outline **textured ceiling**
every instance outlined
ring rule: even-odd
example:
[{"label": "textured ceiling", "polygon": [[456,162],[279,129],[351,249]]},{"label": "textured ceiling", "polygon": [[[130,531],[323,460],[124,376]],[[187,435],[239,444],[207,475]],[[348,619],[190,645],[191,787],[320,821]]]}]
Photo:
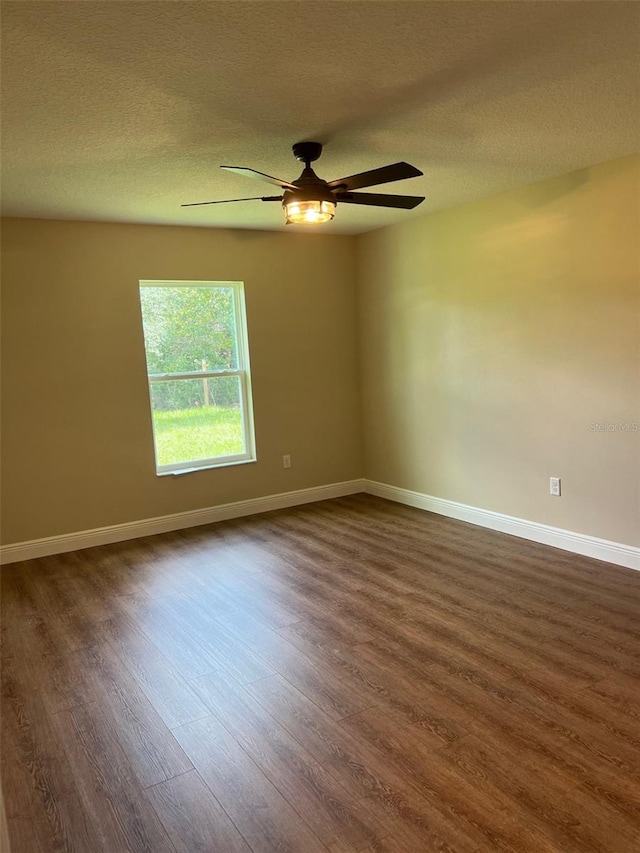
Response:
[{"label": "textured ceiling", "polygon": [[303,0],[222,2],[32,2],[2,2],[3,211],[6,215],[272,229],[283,227],[280,205],[255,202],[181,210],[180,203],[274,193],[274,188],[219,170],[219,164],[249,166],[291,181],[301,171],[289,148],[294,141],[314,138],[327,146],[315,170],[327,180],[404,159],[422,169],[424,177],[382,187],[380,191],[426,195],[426,201],[413,212],[340,205],[335,220],[321,231],[358,233],[637,151],[640,113],[638,66],[640,4],[633,2],[341,2]]}]

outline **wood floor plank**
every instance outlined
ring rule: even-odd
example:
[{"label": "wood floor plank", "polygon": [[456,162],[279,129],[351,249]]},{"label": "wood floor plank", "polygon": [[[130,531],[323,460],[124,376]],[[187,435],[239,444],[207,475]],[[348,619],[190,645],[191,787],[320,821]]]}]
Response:
[{"label": "wood floor plank", "polygon": [[[580,585],[594,561],[582,561],[581,565],[585,572],[574,572],[569,584],[554,567],[557,563],[564,566],[571,554],[547,548],[546,558],[539,553],[525,561],[521,557],[520,549],[531,548],[528,542],[515,545],[512,537],[491,533],[493,547],[480,552],[473,545],[474,538],[487,539],[486,531],[471,530],[468,525],[447,520],[427,522],[430,532],[439,525],[446,526],[446,536],[428,540],[430,548],[425,550],[424,530],[417,530],[415,524],[402,530],[406,543],[400,555],[392,537],[387,536],[385,544],[373,549],[369,543],[368,565],[397,572],[399,567],[403,576],[420,580],[426,568],[430,575],[429,593],[439,577],[444,579],[450,593],[459,587],[496,603],[508,603],[508,608],[515,609],[521,618],[527,616],[527,609],[521,602],[524,592],[526,602],[543,600],[545,609],[558,612],[578,626],[581,606],[591,608],[595,599],[583,594]],[[298,530],[305,526],[298,524],[293,532],[292,540],[317,559],[322,550],[318,544],[323,534],[316,531],[313,537],[300,536]],[[638,627],[633,605],[621,595],[612,597],[620,615],[630,623],[638,637]],[[600,614],[606,611],[606,604],[612,583],[596,586]],[[366,529],[366,537],[375,541],[376,529],[369,520]],[[412,510],[400,507],[400,513],[411,517]],[[334,526],[324,536],[336,536]],[[620,577],[628,578],[630,573],[623,570]],[[451,535],[456,530],[464,531],[464,535]],[[473,563],[473,573],[468,572],[470,559]],[[544,619],[545,612],[538,612],[536,617]],[[413,593],[422,594],[419,586]],[[320,508],[309,512],[323,513]],[[390,511],[397,515],[397,507]],[[455,578],[456,587],[450,582]],[[503,615],[508,616],[507,608]]]},{"label": "wood floor plank", "polygon": [[[60,822],[59,813],[58,798],[52,793],[55,789],[55,779],[48,774],[48,768],[40,762],[36,765],[27,763],[24,755],[7,755],[8,749],[3,745],[2,765],[3,793],[7,803],[6,818],[9,835],[16,849],[20,851],[41,851],[45,844],[45,850],[55,840],[59,840],[59,834],[51,823],[52,816],[55,825]],[[38,795],[41,790],[45,792],[46,802]]]},{"label": "wood floor plank", "polygon": [[295,646],[273,630],[267,629],[249,633],[242,627],[237,626],[234,619],[225,618],[225,623],[234,634],[239,644],[245,644],[277,673],[283,675],[318,706],[334,719],[339,719],[368,707],[371,703],[371,698],[358,689],[357,684],[345,682],[337,671],[329,672],[298,651]]},{"label": "wood floor plank", "polygon": [[11,830],[9,838],[9,829],[7,825],[7,840],[0,849],[4,853],[15,853],[18,851],[26,853],[44,853],[43,849],[38,840],[33,820],[25,818],[14,818],[11,822]]},{"label": "wood floor plank", "polygon": [[[413,659],[409,664],[414,677],[421,677],[441,691],[444,697],[461,706],[466,705],[473,715],[472,732],[481,734],[486,729],[495,729],[508,734],[517,742],[562,766],[564,772],[568,773],[576,785],[582,781],[626,814],[630,814],[636,821],[640,816],[638,809],[640,804],[638,783],[621,768],[616,756],[602,752],[600,745],[587,742],[577,743],[571,732],[555,725],[543,705],[532,705],[516,690],[499,680],[494,681],[480,670],[455,670],[451,673],[442,673],[422,666],[418,659]],[[401,645],[396,648],[377,649],[377,653],[393,660],[406,659],[406,653]]]},{"label": "wood floor plank", "polygon": [[[534,769],[520,760],[521,753],[511,755],[508,740],[484,742],[474,735],[470,735],[443,750],[441,754],[481,780],[491,779],[509,803],[510,810],[519,817],[521,823],[537,829],[557,848],[569,851],[614,849],[631,853],[639,839],[632,824],[616,815],[613,821],[605,802],[595,797],[579,786],[560,785],[539,763]],[[537,784],[531,785],[532,776]]]},{"label": "wood floor plank", "polygon": [[210,853],[217,851],[228,853],[251,853],[251,849],[226,813],[196,771],[191,771],[149,788],[146,792],[155,809],[158,818],[167,832],[177,853]]},{"label": "wood floor plank", "polygon": [[54,713],[59,710],[81,704],[86,701],[87,687],[84,674],[74,663],[70,654],[60,654],[55,643],[51,642],[51,638],[46,629],[46,622],[40,619],[36,625],[29,619],[29,624],[20,626],[20,652],[6,659],[4,663],[7,679],[13,678],[15,683],[19,688],[28,684],[32,689],[37,691],[44,704],[50,712]]},{"label": "wood floor plank", "polygon": [[359,742],[363,741],[400,774],[404,779],[425,802],[432,817],[436,812],[449,833],[451,824],[463,831],[482,848],[517,851],[539,845],[540,838],[532,835],[531,828],[521,823],[506,809],[507,801],[492,779],[476,774],[470,776],[449,760],[447,750],[435,749],[411,738],[411,732],[396,715],[387,715],[375,707],[340,721],[340,726],[346,728]]},{"label": "wood floor plank", "polygon": [[299,742],[304,748],[329,769],[345,788],[352,790],[374,809],[389,832],[398,832],[398,825],[407,826],[407,834],[415,838],[418,834],[435,849],[449,849],[459,851],[476,850],[476,842],[463,831],[456,821],[436,813],[407,780],[403,771],[388,761],[388,757],[376,754],[369,743],[362,741],[326,715],[282,677],[278,676],[247,685],[245,689],[257,698],[263,705]]},{"label": "wood floor plank", "polygon": [[17,853],[421,853],[636,853],[640,830],[640,574],[366,495],[353,496],[7,566],[1,571],[2,689],[0,765],[8,831]]},{"label": "wood floor plank", "polygon": [[523,706],[544,715],[549,728],[553,728],[560,736],[570,739],[573,744],[582,746],[588,750],[594,750],[632,777],[640,778],[640,766],[637,761],[640,756],[640,741],[637,731],[623,724],[620,729],[619,720],[608,708],[602,717],[604,709],[591,699],[592,695],[589,690],[560,692],[556,689],[550,689],[540,684],[534,685],[509,682],[508,687]]},{"label": "wood floor plank", "polygon": [[418,682],[408,686],[406,681],[395,676],[392,668],[376,668],[362,659],[359,653],[363,646],[353,646],[343,651],[334,647],[329,647],[319,644],[316,630],[308,631],[308,623],[301,622],[283,629],[279,629],[278,633],[291,639],[292,643],[310,658],[320,664],[325,663],[338,670],[367,697],[369,706],[391,707],[414,725],[420,725],[423,737],[432,736],[435,747],[456,740],[466,730],[453,718],[439,713],[436,707],[425,703],[425,694]]},{"label": "wood floor plank", "polygon": [[[104,851],[116,850],[125,853],[175,853],[175,850],[137,779],[127,756],[109,724],[104,722],[104,709],[96,703],[58,713],[54,719],[59,738],[65,745],[73,778],[82,809],[99,841],[93,849]],[[63,850],[75,850],[67,846]]]},{"label": "wood floor plank", "polygon": [[615,718],[617,724],[621,720],[633,728],[636,738],[640,721],[640,687],[637,679],[610,676],[605,679],[590,686],[588,690],[584,692],[584,697],[588,695],[593,701],[597,701],[601,710],[600,715],[605,718]]},{"label": "wood floor plank", "polygon": [[194,685],[214,713],[236,739],[255,763],[274,784],[323,843],[329,845],[342,841],[356,849],[376,840],[380,833],[370,810],[362,809],[355,798],[338,782],[255,700],[228,676],[217,674],[194,680]]},{"label": "wood floor plank", "polygon": [[265,853],[280,853],[284,850],[318,853],[327,849],[304,823],[297,813],[242,748],[236,740],[216,718],[212,716],[175,729],[176,736],[211,791],[251,847]]},{"label": "wood floor plank", "polygon": [[137,630],[133,622],[125,617],[119,617],[100,623],[96,630],[95,639],[96,644],[107,644],[121,665],[130,672],[166,725],[170,728],[207,716],[210,712],[180,673],[150,640]]},{"label": "wood floor plank", "polygon": [[189,630],[190,634],[196,638],[216,660],[218,667],[230,673],[242,684],[275,674],[274,670],[260,657],[253,652],[246,644],[240,643],[215,619],[215,611],[211,611],[206,602],[198,594],[187,594],[173,597],[165,602],[165,606],[181,625]]},{"label": "wood floor plank", "polygon": [[[23,680],[23,673],[13,661],[10,666],[6,661],[2,671],[2,714],[0,720],[2,740],[2,762],[13,762],[16,768],[23,772],[27,780],[26,786],[45,797],[60,797],[70,792],[68,761],[64,748],[56,736],[54,725],[55,715],[51,715],[42,696],[38,693],[37,682]],[[9,816],[20,812],[21,802],[7,796],[6,809]],[[25,682],[30,689],[24,689]]]},{"label": "wood floor plank", "polygon": [[[559,658],[552,648],[544,647],[540,661],[535,658],[540,656],[540,638],[535,636],[535,642],[522,643],[522,639],[504,628],[495,629],[476,624],[464,612],[458,619],[442,618],[429,600],[428,611],[429,617],[412,616],[407,608],[403,609],[402,628],[396,624],[391,611],[385,619],[385,610],[389,605],[389,595],[387,590],[377,605],[377,613],[371,616],[371,607],[365,621],[378,637],[390,634],[395,638],[401,630],[415,634],[417,629],[423,642],[431,648],[431,654],[446,647],[449,659],[454,648],[459,655],[472,660],[479,655],[488,657],[492,668],[502,667],[506,677],[513,677],[524,671],[536,670],[539,677],[554,678],[555,668],[562,666],[563,683],[570,677],[577,687],[583,687],[602,676],[601,670],[594,669],[590,661],[586,662],[586,669],[577,667],[573,658]],[[433,633],[439,633],[440,641],[435,643],[430,639]],[[482,645],[478,643],[478,635],[483,639]],[[296,632],[296,625],[292,625],[291,631]]]},{"label": "wood floor plank", "polygon": [[167,609],[163,600],[152,599],[143,595],[130,595],[121,597],[118,602],[122,612],[128,615],[139,629],[186,678],[196,677],[217,670],[220,664],[211,651],[174,618]]},{"label": "wood floor plank", "polygon": [[632,570],[622,569],[613,577],[603,577],[602,564],[561,550],[545,547],[541,549],[538,544],[523,540],[516,541],[507,535],[434,514],[420,519],[420,524],[416,525],[416,510],[405,506],[377,500],[365,495],[360,495],[328,502],[320,502],[310,506],[306,516],[331,519],[331,530],[341,530],[356,525],[377,546],[388,548],[395,544],[395,536],[400,531],[407,546],[405,556],[428,551],[433,547],[449,546],[449,554],[471,554],[477,561],[497,563],[504,558],[517,567],[525,577],[530,574],[533,566],[535,576],[561,583],[570,579],[572,586],[587,587],[596,592],[625,588],[637,591],[637,579]]},{"label": "wood floor plank", "polygon": [[192,770],[193,766],[160,716],[132,676],[105,647],[94,647],[76,652],[77,665],[88,672],[92,699],[101,709],[101,731],[119,743],[127,755],[131,766],[140,784],[143,788]]},{"label": "wood floor plank", "polygon": [[[293,609],[280,603],[275,596],[264,597],[256,595],[252,579],[245,578],[242,573],[233,572],[226,575],[218,571],[214,568],[210,568],[207,585],[213,587],[218,595],[232,604],[249,613],[270,627],[279,627],[294,623],[300,619],[300,614]],[[214,561],[209,558],[204,563],[205,567],[215,565]]]},{"label": "wood floor plank", "polygon": [[[292,557],[285,560],[279,559],[271,571],[262,573],[259,577],[253,579],[253,584],[267,596],[277,595],[296,607],[300,616],[298,622],[290,623],[293,628],[299,621],[313,618],[320,622],[326,631],[332,631],[335,639],[340,638],[340,642],[347,645],[364,642],[375,637],[372,633],[358,624],[357,620],[346,620],[326,606],[326,596],[322,596],[324,582],[324,572],[315,573],[313,577],[306,571],[300,572],[301,568],[312,568],[307,561],[300,560],[299,556],[293,561]],[[332,565],[324,568],[333,573],[333,584],[329,584],[329,589],[325,588],[324,592],[335,595],[336,589],[340,589],[340,584],[335,583],[335,575],[341,571],[341,565]],[[285,628],[289,626],[279,626]]]}]

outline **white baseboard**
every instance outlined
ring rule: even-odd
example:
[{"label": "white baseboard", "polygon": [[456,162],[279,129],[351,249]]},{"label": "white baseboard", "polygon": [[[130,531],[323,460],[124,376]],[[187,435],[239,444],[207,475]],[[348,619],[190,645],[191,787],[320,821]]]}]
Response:
[{"label": "white baseboard", "polygon": [[5,564],[122,541],[269,511],[334,498],[365,491],[365,480],[357,479],[220,505],[212,507],[66,534],[32,540],[0,547],[0,563]]},{"label": "white baseboard", "polygon": [[636,570],[640,570],[640,548],[626,545],[522,519],[366,479],[347,481],[230,503],[212,507],[7,545],[0,547],[0,563],[6,564],[187,528],[362,492],[512,535]]},{"label": "white baseboard", "polygon": [[373,495],[463,521],[600,560],[640,571],[640,548],[634,547],[530,521],[397,487],[365,479],[364,491]]}]

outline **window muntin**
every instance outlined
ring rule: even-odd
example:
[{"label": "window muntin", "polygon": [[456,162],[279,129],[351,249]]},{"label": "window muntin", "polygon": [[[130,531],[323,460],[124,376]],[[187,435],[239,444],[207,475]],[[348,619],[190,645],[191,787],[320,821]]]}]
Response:
[{"label": "window muntin", "polygon": [[157,473],[162,474],[255,461],[255,454],[245,307],[242,282],[206,282],[140,281],[140,292]]}]

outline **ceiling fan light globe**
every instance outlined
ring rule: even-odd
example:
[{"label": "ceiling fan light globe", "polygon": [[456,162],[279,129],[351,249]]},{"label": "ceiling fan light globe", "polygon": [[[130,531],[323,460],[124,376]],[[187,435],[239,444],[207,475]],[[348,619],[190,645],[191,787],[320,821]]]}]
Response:
[{"label": "ceiling fan light globe", "polygon": [[327,222],[334,218],[336,203],[332,201],[302,200],[292,200],[283,204],[287,224],[319,224]]}]

